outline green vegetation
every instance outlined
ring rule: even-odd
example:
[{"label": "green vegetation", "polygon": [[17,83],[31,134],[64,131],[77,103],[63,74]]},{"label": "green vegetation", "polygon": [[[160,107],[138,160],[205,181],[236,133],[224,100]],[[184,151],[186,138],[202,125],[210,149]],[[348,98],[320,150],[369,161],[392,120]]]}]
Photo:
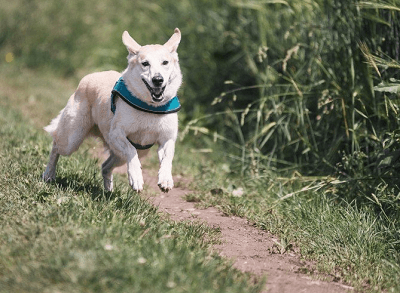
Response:
[{"label": "green vegetation", "polygon": [[[184,85],[180,94],[184,109],[181,116],[182,138],[186,148],[213,149],[198,162],[177,155],[176,163],[193,168],[197,191],[188,198],[202,205],[216,205],[226,213],[250,218],[257,226],[279,235],[282,253],[297,247],[305,257],[318,260],[318,268],[364,291],[400,291],[400,214],[399,161],[400,153],[399,114],[400,0],[292,0],[168,1],[99,1],[77,0],[65,2],[16,0],[2,4],[0,12],[0,57],[8,62],[0,67],[3,107],[18,108],[38,126],[43,126],[60,110],[79,79],[85,74],[96,70],[111,69],[123,70],[126,63],[126,51],[121,42],[121,32],[127,29],[140,44],[166,41],[176,26],[184,33],[179,51],[184,77]],[[69,169],[68,164],[78,164],[74,160],[62,163],[65,170],[61,177],[71,183],[77,181],[74,192],[82,192],[86,185],[101,186],[92,172],[76,171],[90,168],[88,163]],[[83,200],[87,194],[74,197],[67,195],[70,189],[36,184],[35,196],[48,189],[53,189],[39,206],[56,204],[55,193],[66,193],[67,202]],[[45,152],[25,160],[26,151],[13,152],[21,158],[13,160],[31,174],[38,172],[46,158]],[[93,209],[110,209],[116,198],[128,199],[122,184],[117,197],[98,206],[96,202],[85,202]],[[11,183],[7,192],[21,198],[29,191]],[[24,138],[29,145],[27,138],[43,140],[40,134]],[[54,74],[64,77],[64,83],[57,82]],[[242,195],[236,192],[240,187],[245,191]]]},{"label": "green vegetation", "polygon": [[[386,1],[270,1],[266,4],[259,1],[237,3],[239,19],[254,19],[236,30],[237,39],[257,40],[238,43],[237,51],[242,53],[247,75],[253,76],[251,83],[243,83],[243,79],[234,76],[226,83],[228,88],[212,102],[220,109],[217,114],[197,117],[187,124],[184,133],[194,130],[201,133],[228,149],[225,163],[216,172],[214,167],[207,170],[212,179],[202,178],[212,191],[191,195],[189,199],[218,206],[226,213],[248,217],[261,227],[281,236],[281,251],[285,252],[295,245],[301,249],[303,255],[319,261],[321,269],[356,286],[360,290],[400,290],[400,228],[399,152],[398,85],[399,53],[398,34],[400,1]],[[239,187],[245,190],[243,196],[234,196]],[[220,180],[216,179],[220,173],[225,173]]]}]

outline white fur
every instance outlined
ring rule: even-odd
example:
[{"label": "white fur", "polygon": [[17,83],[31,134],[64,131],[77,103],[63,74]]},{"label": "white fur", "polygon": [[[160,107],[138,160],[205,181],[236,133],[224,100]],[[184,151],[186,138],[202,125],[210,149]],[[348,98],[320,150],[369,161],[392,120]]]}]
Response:
[{"label": "white fur", "polygon": [[[147,153],[147,150],[138,150],[128,141],[127,137],[136,143],[142,145],[157,144],[160,167],[158,174],[158,185],[162,191],[167,192],[173,188],[172,163],[178,128],[178,118],[176,113],[168,114],[152,114],[134,109],[119,98],[116,99],[116,111],[114,115],[111,111],[111,91],[116,81],[120,78],[121,74],[114,71],[92,73],[83,78],[74,94],[70,98],[66,106],[50,124],[44,128],[53,138],[53,146],[48,164],[43,176],[44,181],[50,181],[55,179],[57,161],[60,155],[68,156],[79,148],[84,139],[90,135],[101,138],[110,151],[110,156],[102,165],[102,172],[105,190],[113,191],[112,172],[115,167],[127,163],[129,183],[134,190],[141,191],[144,185],[139,157]],[[179,29],[175,29],[174,35],[163,45],[153,45],[141,46],[125,31],[122,38],[129,53],[128,58],[128,66],[122,75],[129,91],[138,98],[153,106],[163,105],[176,95],[182,81],[182,77],[179,65],[177,50],[181,37]],[[152,80],[155,75],[163,76],[163,101],[156,102],[143,81],[144,79],[152,88],[156,87]]]}]

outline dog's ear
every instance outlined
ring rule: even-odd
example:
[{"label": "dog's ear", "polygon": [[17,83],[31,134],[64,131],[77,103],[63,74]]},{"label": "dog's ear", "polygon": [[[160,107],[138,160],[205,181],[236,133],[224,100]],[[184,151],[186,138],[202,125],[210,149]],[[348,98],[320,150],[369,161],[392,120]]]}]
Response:
[{"label": "dog's ear", "polygon": [[122,40],[127,49],[130,54],[136,55],[140,49],[141,47],[129,34],[127,31],[124,31],[122,36]]},{"label": "dog's ear", "polygon": [[181,39],[181,33],[179,29],[177,28],[176,27],[174,33],[171,37],[164,45],[171,53],[176,52]]}]

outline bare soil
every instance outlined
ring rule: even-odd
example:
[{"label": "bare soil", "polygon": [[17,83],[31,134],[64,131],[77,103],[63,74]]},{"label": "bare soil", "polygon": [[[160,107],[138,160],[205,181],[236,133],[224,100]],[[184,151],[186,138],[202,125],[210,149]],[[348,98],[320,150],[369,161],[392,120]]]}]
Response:
[{"label": "bare soil", "polygon": [[[354,288],[335,281],[333,277],[321,274],[316,271],[314,263],[303,260],[297,253],[280,253],[277,244],[278,239],[269,233],[256,228],[243,218],[226,216],[214,207],[203,209],[196,208],[194,203],[183,200],[186,194],[192,193],[192,191],[181,186],[187,186],[185,179],[180,176],[174,177],[176,188],[166,194],[161,192],[157,185],[157,172],[144,169],[145,188],[152,189],[154,195],[148,199],[163,212],[167,213],[172,220],[179,221],[183,220],[200,221],[212,227],[221,229],[221,243],[213,248],[222,256],[232,260],[234,267],[242,271],[251,273],[258,277],[266,276],[267,280],[263,293],[286,292],[305,292],[316,293],[351,292]],[[117,169],[113,172],[126,173],[126,165]]]}]

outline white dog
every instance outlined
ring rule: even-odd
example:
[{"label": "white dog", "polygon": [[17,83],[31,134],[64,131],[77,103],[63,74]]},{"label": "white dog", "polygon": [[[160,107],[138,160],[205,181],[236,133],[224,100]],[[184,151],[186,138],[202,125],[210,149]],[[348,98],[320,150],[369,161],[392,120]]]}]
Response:
[{"label": "white dog", "polygon": [[177,112],[180,108],[177,92],[182,82],[182,77],[179,65],[177,50],[181,37],[180,29],[175,29],[174,35],[163,45],[151,45],[141,46],[125,31],[122,36],[122,40],[128,51],[128,67],[122,74],[112,71],[94,73],[86,76],[81,80],[77,89],[68,101],[67,105],[60,113],[45,129],[53,138],[53,144],[48,165],[43,175],[44,181],[50,181],[55,179],[57,161],[60,155],[68,156],[78,149],[85,138],[89,136],[100,137],[110,151],[110,156],[102,165],[102,172],[105,190],[113,191],[113,180],[112,171],[116,167],[127,163],[129,183],[135,191],[142,191],[144,184],[139,156],[145,155],[153,144],[158,144],[158,154],[160,165],[158,176],[158,185],[163,192],[167,192],[173,188],[172,163],[178,129],[178,121]]}]

